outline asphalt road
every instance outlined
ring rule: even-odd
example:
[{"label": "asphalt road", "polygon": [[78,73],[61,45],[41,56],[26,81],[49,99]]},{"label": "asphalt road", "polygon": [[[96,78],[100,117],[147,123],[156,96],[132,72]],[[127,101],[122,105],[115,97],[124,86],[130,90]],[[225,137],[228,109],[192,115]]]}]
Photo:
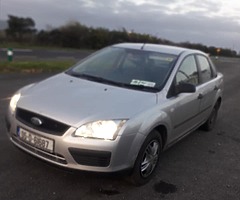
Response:
[{"label": "asphalt road", "polygon": [[38,81],[51,75],[49,74],[22,74],[0,75],[0,186],[0,200],[11,200],[16,199],[33,200],[47,199],[56,200],[71,199],[84,200],[107,199],[135,199],[194,200],[236,200],[240,198],[240,115],[239,99],[240,101],[240,63],[236,61],[225,60],[217,63],[218,68],[225,76],[225,90],[223,103],[215,130],[211,132],[205,132],[198,130],[187,137],[162,154],[160,161],[160,167],[154,178],[147,185],[140,187],[135,187],[128,183],[121,174],[114,174],[110,175],[81,172],[70,172],[53,166],[32,157],[20,151],[11,144],[7,137],[4,121],[4,114],[7,108],[8,100],[12,93],[22,86],[29,83]]}]

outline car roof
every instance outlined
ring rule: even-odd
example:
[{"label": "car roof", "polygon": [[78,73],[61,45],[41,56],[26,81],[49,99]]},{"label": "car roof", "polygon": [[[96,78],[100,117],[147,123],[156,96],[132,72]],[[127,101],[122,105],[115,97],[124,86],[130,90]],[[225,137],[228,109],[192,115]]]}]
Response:
[{"label": "car roof", "polygon": [[140,49],[148,51],[152,51],[157,52],[171,54],[175,55],[179,55],[184,52],[193,53],[197,53],[204,54],[202,51],[189,49],[175,46],[163,45],[156,44],[142,43],[119,43],[121,44],[112,45],[115,47],[125,48],[132,49]]}]

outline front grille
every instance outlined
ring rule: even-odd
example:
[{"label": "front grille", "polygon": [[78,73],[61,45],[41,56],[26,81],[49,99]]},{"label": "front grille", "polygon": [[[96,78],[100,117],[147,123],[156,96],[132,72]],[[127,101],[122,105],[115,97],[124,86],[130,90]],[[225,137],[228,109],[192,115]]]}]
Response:
[{"label": "front grille", "polygon": [[77,163],[83,165],[101,167],[105,167],[109,166],[111,157],[111,152],[103,151],[98,151],[81,149],[69,148],[69,151],[72,156]]},{"label": "front grille", "polygon": [[63,164],[66,165],[67,163],[66,159],[62,156],[58,154],[50,153],[43,151],[32,146],[20,140],[15,136],[12,136],[12,140],[16,143],[18,144],[24,148],[40,156],[49,160],[51,160],[57,163]]},{"label": "front grille", "polygon": [[[35,113],[19,108],[17,108],[16,114],[16,118],[21,122],[24,124],[33,128],[40,131],[51,134],[61,136],[71,127],[67,125],[57,121]],[[35,117],[39,118],[42,122],[42,124],[38,126],[33,124],[31,120],[34,116]]]}]

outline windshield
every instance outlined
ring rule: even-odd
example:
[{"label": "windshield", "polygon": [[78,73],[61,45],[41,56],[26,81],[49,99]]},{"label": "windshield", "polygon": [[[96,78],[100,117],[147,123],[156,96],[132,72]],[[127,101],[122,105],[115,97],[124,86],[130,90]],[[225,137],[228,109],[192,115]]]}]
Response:
[{"label": "windshield", "polygon": [[113,47],[109,47],[102,50],[91,56],[79,63],[68,71],[67,72],[68,74],[82,78],[88,79],[92,81],[105,82],[103,83],[114,84],[123,87],[127,87],[135,89],[157,91],[161,90],[165,83],[177,58],[176,55],[167,54],[156,52],[141,50],[130,49]]}]

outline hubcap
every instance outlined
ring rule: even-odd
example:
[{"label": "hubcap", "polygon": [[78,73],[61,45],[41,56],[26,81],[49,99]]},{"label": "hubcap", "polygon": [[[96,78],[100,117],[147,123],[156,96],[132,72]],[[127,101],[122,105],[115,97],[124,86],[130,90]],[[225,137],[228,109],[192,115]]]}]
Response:
[{"label": "hubcap", "polygon": [[156,166],[158,160],[159,154],[159,152],[160,146],[158,141],[154,140],[155,141],[151,141],[146,148],[144,153],[141,165],[141,173],[142,177],[146,178],[147,177],[152,173]]}]

